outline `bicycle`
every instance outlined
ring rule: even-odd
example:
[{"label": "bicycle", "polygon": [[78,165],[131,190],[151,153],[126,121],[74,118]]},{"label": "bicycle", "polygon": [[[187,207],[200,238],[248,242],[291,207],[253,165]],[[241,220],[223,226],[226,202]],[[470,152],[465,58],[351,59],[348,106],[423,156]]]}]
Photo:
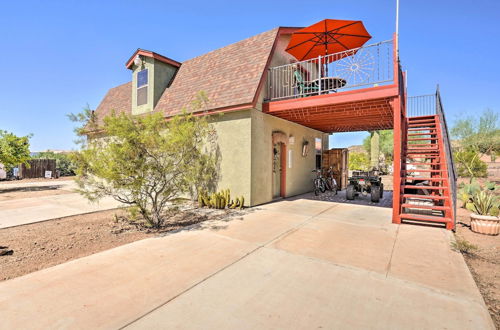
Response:
[{"label": "bicycle", "polygon": [[334,193],[336,196],[338,191],[338,186],[336,180],[333,175],[334,174],[333,167],[330,166],[328,170],[327,171],[326,178],[325,183],[326,181],[326,188]]},{"label": "bicycle", "polygon": [[321,169],[317,169],[312,171],[312,172],[316,172],[316,178],[313,179],[314,186],[314,190],[315,196],[319,196],[319,192],[324,193],[326,190],[326,182],[324,178],[322,177],[322,173]]}]

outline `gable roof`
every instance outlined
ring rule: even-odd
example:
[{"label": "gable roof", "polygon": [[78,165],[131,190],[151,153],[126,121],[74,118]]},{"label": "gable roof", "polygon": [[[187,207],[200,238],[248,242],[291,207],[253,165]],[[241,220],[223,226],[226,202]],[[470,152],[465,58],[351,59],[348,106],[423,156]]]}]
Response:
[{"label": "gable roof", "polygon": [[132,103],[132,82],[129,82],[110,89],[105,96],[95,111],[99,125],[102,124],[103,118],[111,114],[112,110],[118,113],[124,112],[127,113],[131,113]]},{"label": "gable roof", "polygon": [[164,63],[169,64],[175,67],[180,67],[181,63],[162,55],[154,52],[138,48],[134,53],[125,64],[127,69],[130,69],[137,55],[138,56],[139,55],[147,57],[153,58]]},{"label": "gable roof", "polygon": [[247,105],[251,107],[277,35],[277,28],[210,52],[187,61],[184,61],[170,87],[164,91],[154,110],[163,112],[168,116],[179,113],[183,107],[187,107],[199,91],[204,91],[209,101],[207,107],[211,110],[221,108]]},{"label": "gable roof", "polygon": [[[186,61],[182,63],[170,87],[165,90],[156,105],[154,111],[163,112],[167,117],[180,113],[183,107],[188,108],[198,92],[204,91],[208,99],[208,104],[204,111],[211,111],[221,109],[239,109],[250,108],[254,106],[262,83],[265,70],[270,61],[277,37],[279,33],[290,33],[298,28],[276,28],[270,30]],[[110,89],[95,111],[99,122],[113,111],[131,113],[132,103],[131,99],[132,89],[132,82],[127,83]]]}]

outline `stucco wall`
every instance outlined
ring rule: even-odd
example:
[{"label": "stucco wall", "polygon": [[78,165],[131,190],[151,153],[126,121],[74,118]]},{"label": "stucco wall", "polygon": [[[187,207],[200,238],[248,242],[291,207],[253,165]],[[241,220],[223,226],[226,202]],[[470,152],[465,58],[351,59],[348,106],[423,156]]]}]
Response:
[{"label": "stucco wall", "polygon": [[[314,142],[315,138],[322,138],[324,133],[266,114],[258,110],[252,110],[251,115],[252,119],[251,136],[252,143],[251,148],[251,157],[252,161],[251,168],[251,205],[256,205],[268,202],[272,200],[272,184],[273,180],[272,171],[272,135],[273,131],[280,131],[286,134],[288,137],[293,136],[295,141],[293,145],[287,143],[286,190],[286,196],[292,196],[307,192],[312,190],[312,183],[313,173],[310,172],[315,169],[315,157]],[[302,143],[305,138],[309,143],[309,152],[306,157],[302,157]],[[289,162],[289,150],[292,150],[291,169]]]},{"label": "stucco wall", "polygon": [[248,205],[251,199],[251,183],[250,179],[251,175],[251,117],[250,110],[230,112],[220,116],[216,115],[210,118],[211,124],[215,129],[217,134],[217,141],[220,154],[220,160],[219,164],[220,168],[220,177],[218,183],[217,189],[220,190],[229,188],[233,197],[244,195],[245,201],[245,205]]},{"label": "stucco wall", "polygon": [[[172,80],[177,70],[175,67],[149,57],[143,57],[143,66],[133,66],[132,79],[132,114],[142,114],[153,110],[161,96]],[[148,69],[148,88],[147,103],[139,106],[137,106],[137,73],[144,69]]]}]

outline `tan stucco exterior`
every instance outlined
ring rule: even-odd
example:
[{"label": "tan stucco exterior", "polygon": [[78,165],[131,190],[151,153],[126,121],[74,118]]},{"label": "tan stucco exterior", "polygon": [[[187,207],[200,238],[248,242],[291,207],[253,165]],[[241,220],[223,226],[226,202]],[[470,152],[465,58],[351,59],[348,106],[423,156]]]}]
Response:
[{"label": "tan stucco exterior", "polygon": [[[261,112],[257,110],[252,110],[252,144],[251,148],[252,162],[251,193],[252,191],[251,205],[257,205],[271,201],[273,197],[272,184],[273,180],[272,169],[273,154],[272,132],[281,132],[288,136],[288,142],[286,146],[286,183],[285,189],[286,197],[304,193],[312,190],[312,175],[311,171],[315,169],[316,155],[314,148],[314,142],[315,138],[322,138],[323,133],[276,117]],[[306,157],[302,157],[302,144],[306,139],[309,143],[309,151]],[[289,143],[293,140],[293,144]]]},{"label": "tan stucco exterior", "polygon": [[[142,114],[153,111],[154,108],[165,90],[169,85],[175,75],[177,68],[171,65],[162,62],[153,58],[147,57],[142,57],[143,61],[142,65],[138,66],[134,64],[132,70],[132,114],[135,115]],[[142,105],[137,106],[137,78],[138,72],[145,69],[148,69],[148,80],[147,103]]]},{"label": "tan stucco exterior", "polygon": [[[272,136],[273,132],[282,132],[287,136],[286,153],[286,196],[291,196],[311,191],[313,174],[311,172],[315,167],[316,162],[314,144],[315,138],[323,138],[324,133],[269,115],[255,109],[249,109],[241,111],[227,113],[221,116],[212,117],[211,122],[217,133],[217,139],[220,156],[218,189],[230,189],[233,196],[244,195],[247,205],[253,206],[272,201],[273,197],[273,147]],[[306,157],[302,157],[302,147],[304,139],[309,142],[309,151]],[[295,141],[291,145],[290,140]],[[328,148],[324,144],[322,148]]]},{"label": "tan stucco exterior", "polygon": [[216,115],[210,118],[211,124],[215,129],[217,134],[217,146],[219,150],[219,178],[217,190],[230,189],[232,197],[244,196],[246,205],[251,199],[251,122],[252,120],[250,110],[241,111],[230,112],[220,116]]}]

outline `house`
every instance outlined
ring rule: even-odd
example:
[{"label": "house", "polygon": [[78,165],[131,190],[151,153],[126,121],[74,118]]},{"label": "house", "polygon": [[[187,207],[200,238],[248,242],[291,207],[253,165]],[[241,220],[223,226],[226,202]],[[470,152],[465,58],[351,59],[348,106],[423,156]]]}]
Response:
[{"label": "house", "polygon": [[[411,186],[405,166],[411,159],[406,143],[410,131],[425,125],[442,125],[443,120],[435,112],[425,116],[414,117],[410,123],[407,116],[405,79],[397,54],[397,37],[351,51],[327,56],[335,56],[334,62],[323,56],[310,60],[299,62],[285,50],[293,33],[301,28],[279,27],[183,62],[179,62],[151,51],[137,49],[125,64],[131,72],[131,81],[109,90],[95,112],[99,121],[113,111],[138,115],[146,113],[161,112],[167,117],[177,114],[192,101],[199,91],[204,91],[209,100],[204,111],[209,114],[223,113],[223,116],[214,116],[213,125],[216,130],[221,155],[219,189],[229,188],[234,195],[243,195],[249,207],[269,202],[276,198],[298,195],[312,190],[312,171],[320,164],[322,151],[328,149],[328,134],[336,132],[395,129],[393,221],[399,223],[405,219],[443,223],[449,228],[453,227],[453,211],[449,200],[444,205],[438,201],[436,209],[444,212],[440,215],[416,216],[406,208],[413,200],[405,194],[406,185]],[[441,141],[432,152],[438,152],[444,157],[446,139]],[[312,91],[307,82],[314,80],[319,81]],[[452,174],[444,164],[438,171]],[[323,77],[325,71],[329,72],[329,77]]]}]

